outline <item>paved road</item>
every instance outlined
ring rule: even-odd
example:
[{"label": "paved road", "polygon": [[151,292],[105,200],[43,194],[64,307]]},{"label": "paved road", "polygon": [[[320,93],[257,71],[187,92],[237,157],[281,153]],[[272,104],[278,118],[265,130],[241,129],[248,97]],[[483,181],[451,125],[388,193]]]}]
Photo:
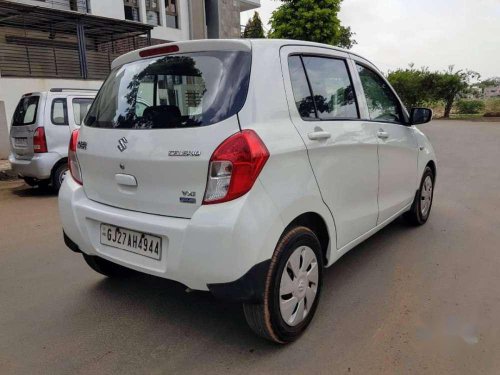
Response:
[{"label": "paved road", "polygon": [[323,297],[314,322],[298,343],[285,347],[278,347],[254,337],[247,327],[240,306],[218,302],[205,293],[186,294],[181,286],[167,281],[146,277],[124,282],[104,279],[87,268],[80,257],[64,249],[56,206],[56,197],[29,189],[18,182],[2,182],[0,189],[0,374],[65,373],[105,373],[126,374],[149,373],[298,373],[405,374],[409,373],[500,374],[500,123],[435,122],[423,128],[435,145],[440,160],[438,182],[432,217],[425,227],[412,229],[397,221],[345,256],[327,272]]}]

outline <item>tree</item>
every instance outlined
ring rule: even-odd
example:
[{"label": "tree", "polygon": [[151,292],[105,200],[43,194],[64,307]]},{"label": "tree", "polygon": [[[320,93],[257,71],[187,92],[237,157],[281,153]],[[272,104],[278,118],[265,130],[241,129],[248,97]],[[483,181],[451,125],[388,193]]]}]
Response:
[{"label": "tree", "polygon": [[278,9],[273,12],[270,22],[271,28],[269,35],[270,38],[281,38],[316,42],[328,44],[350,49],[356,42],[353,38],[354,34],[349,27],[342,26],[338,16],[342,0],[282,0],[283,4]]},{"label": "tree", "polygon": [[388,73],[388,79],[391,84],[399,95],[401,99],[408,108],[412,108],[422,106],[433,99],[433,82],[430,73],[427,68],[421,68],[420,70],[414,69],[412,63],[408,69],[400,69]]},{"label": "tree", "polygon": [[470,70],[464,71],[460,70],[455,72],[453,66],[450,66],[449,70],[445,72],[436,72],[431,74],[431,79],[433,87],[433,99],[438,100],[443,100],[445,103],[445,108],[444,117],[449,119],[454,102],[458,97],[467,93],[470,87],[471,81],[474,79],[479,79],[480,77],[479,73]]},{"label": "tree", "polygon": [[500,77],[492,77],[485,80],[480,81],[477,85],[478,88],[484,89],[488,87],[495,87],[500,86]]},{"label": "tree", "polygon": [[242,35],[243,38],[264,38],[266,37],[264,31],[262,21],[258,12],[255,12],[252,18],[249,19],[245,27],[244,31]]}]

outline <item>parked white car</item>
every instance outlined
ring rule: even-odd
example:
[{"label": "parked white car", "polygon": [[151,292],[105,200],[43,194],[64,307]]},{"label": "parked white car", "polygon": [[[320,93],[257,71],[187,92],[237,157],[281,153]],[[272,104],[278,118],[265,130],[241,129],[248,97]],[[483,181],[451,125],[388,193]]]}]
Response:
[{"label": "parked white car", "polygon": [[47,92],[28,93],[22,97],[16,109],[12,119],[10,135],[11,152],[9,159],[13,170],[31,186],[46,186],[51,183],[54,190],[58,191],[68,169],[67,163],[68,141],[73,131],[79,128],[98,91],[95,90],[67,89],[55,88]]},{"label": "parked white car", "polygon": [[425,135],[414,126],[431,120],[432,111],[420,108],[408,113],[387,81],[368,60],[344,50],[320,44],[278,40],[211,40],[162,45],[129,53],[114,61],[112,72],[101,89],[80,131],[73,132],[69,158],[72,178],[66,178],[58,198],[67,247],[81,254],[93,270],[112,277],[131,275],[132,270],[177,281],[194,290],[210,291],[217,297],[243,302],[247,321],[256,333],[279,344],[295,340],[311,322],[320,297],[323,271],[351,249],[400,216],[417,225],[425,224],[430,214],[436,173],[435,152]]}]

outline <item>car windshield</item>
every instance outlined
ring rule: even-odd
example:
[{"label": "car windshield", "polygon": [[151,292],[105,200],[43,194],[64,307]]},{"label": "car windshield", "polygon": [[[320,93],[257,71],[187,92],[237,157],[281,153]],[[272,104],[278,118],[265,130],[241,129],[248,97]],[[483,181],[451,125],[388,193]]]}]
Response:
[{"label": "car windshield", "polygon": [[38,96],[26,96],[21,99],[16,108],[15,112],[13,116],[12,126],[21,126],[34,124],[36,120],[39,98]]},{"label": "car windshield", "polygon": [[103,85],[84,122],[85,126],[103,128],[157,129],[207,126],[221,121],[234,115],[242,108],[247,94],[250,74],[251,56],[250,52],[218,51],[163,56],[136,61],[114,69]]}]

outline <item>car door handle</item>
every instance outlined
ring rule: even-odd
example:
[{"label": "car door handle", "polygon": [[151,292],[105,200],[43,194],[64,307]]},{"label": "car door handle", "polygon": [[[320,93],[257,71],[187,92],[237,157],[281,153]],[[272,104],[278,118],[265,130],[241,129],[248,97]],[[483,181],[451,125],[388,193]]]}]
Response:
[{"label": "car door handle", "polygon": [[382,130],[379,130],[377,134],[377,137],[381,139],[387,139],[389,138],[389,134],[386,132]]},{"label": "car door handle", "polygon": [[308,134],[308,138],[311,140],[325,140],[331,138],[331,133],[324,131],[315,131],[313,132]]}]

